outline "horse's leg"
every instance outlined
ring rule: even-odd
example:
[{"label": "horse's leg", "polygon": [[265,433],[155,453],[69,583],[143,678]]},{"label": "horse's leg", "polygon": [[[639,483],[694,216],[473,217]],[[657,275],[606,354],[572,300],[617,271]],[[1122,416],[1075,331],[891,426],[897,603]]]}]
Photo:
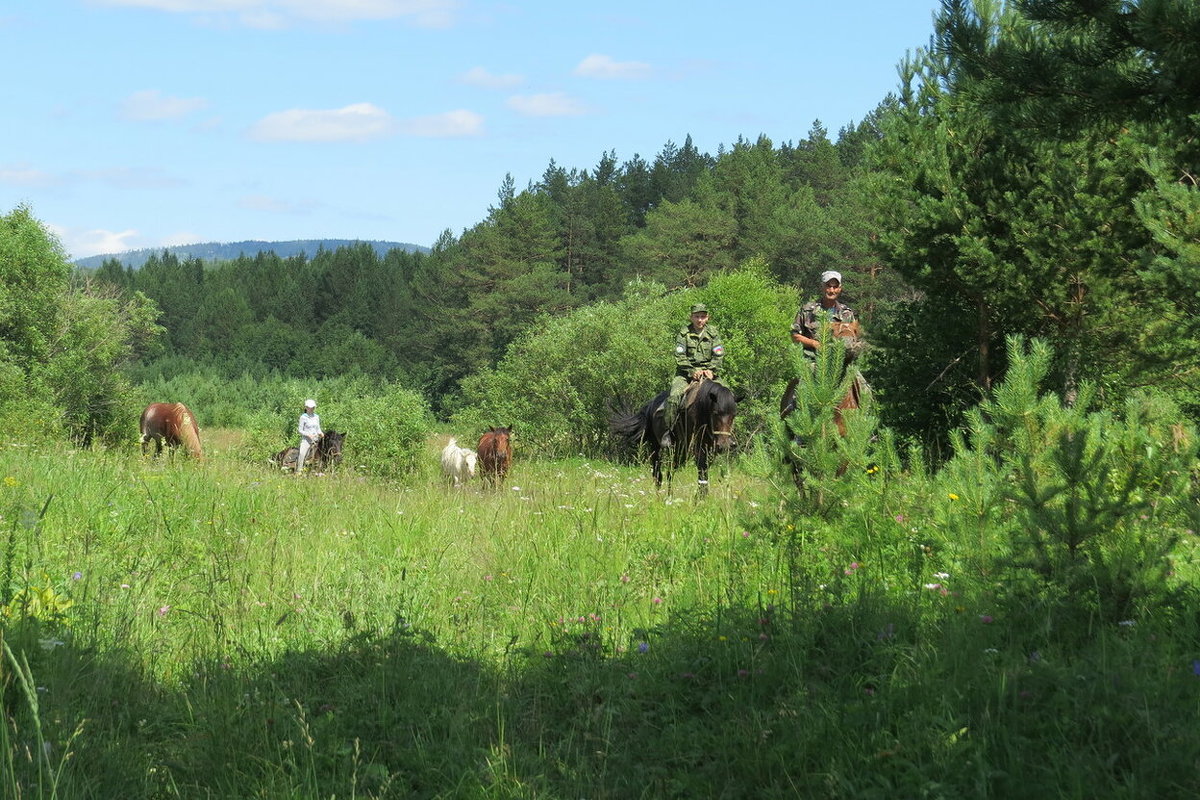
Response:
[{"label": "horse's leg", "polygon": [[701,498],[707,496],[709,482],[708,477],[708,472],[709,450],[703,442],[698,442],[696,446],[696,459],[698,474],[698,494]]},{"label": "horse's leg", "polygon": [[662,451],[658,440],[652,440],[651,445],[651,461],[652,473],[657,488],[661,489],[663,477],[662,466]]}]

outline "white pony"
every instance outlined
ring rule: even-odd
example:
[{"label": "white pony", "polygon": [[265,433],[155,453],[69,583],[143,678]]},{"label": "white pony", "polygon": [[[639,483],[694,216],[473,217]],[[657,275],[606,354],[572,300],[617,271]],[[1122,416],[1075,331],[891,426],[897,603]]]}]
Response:
[{"label": "white pony", "polygon": [[453,483],[456,487],[464,485],[474,476],[476,471],[477,455],[475,451],[468,448],[458,447],[456,439],[452,437],[441,453],[441,465],[443,474],[448,478],[453,479]]}]

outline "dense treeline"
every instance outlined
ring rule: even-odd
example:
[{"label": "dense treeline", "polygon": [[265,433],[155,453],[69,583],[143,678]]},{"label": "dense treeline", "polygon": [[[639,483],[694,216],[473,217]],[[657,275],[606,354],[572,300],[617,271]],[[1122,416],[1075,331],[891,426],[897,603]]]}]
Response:
[{"label": "dense treeline", "polygon": [[[1103,405],[1114,406],[1134,387],[1156,387],[1196,415],[1200,230],[1195,176],[1200,172],[1193,62],[1200,31],[1194,4],[1180,0],[979,2],[945,0],[930,47],[904,62],[898,94],[832,140],[819,122],[798,143],[742,139],[711,154],[669,142],[652,161],[605,152],[590,170],[549,164],[540,179],[519,190],[510,176],[483,221],[455,236],[447,230],[429,253],[393,251],[381,257],[367,244],[283,259],[268,253],[214,264],[162,254],[137,271],[107,262],[94,275],[136,298],[138,291],[159,305],[164,336],[156,360],[143,358],[142,379],[202,362],[231,375],[274,373],[315,378],[352,374],[395,380],[422,392],[442,415],[461,407],[480,381],[462,383],[521,357],[512,344],[558,328],[543,324],[602,303],[622,303],[630,281],[672,290],[697,288],[754,260],[780,286],[810,297],[821,269],[839,268],[875,346],[867,362],[885,423],[904,435],[951,429],[1005,369],[1008,335],[1052,339],[1057,356],[1047,379],[1069,402],[1085,387],[1095,387]],[[664,332],[682,320],[663,320]]]},{"label": "dense treeline", "polygon": [[637,156],[619,165],[614,154],[606,152],[593,170],[566,169],[551,162],[540,180],[520,191],[507,178],[485,220],[456,238],[447,231],[428,254],[395,250],[382,257],[365,244],[284,259],[270,253],[213,263],[179,258],[165,251],[136,271],[110,259],[94,273],[99,280],[148,295],[161,307],[165,355],[212,363],[232,374],[275,371],[292,376],[325,377],[354,372],[401,379],[423,391],[439,409],[451,406],[461,379],[497,365],[511,343],[540,317],[556,317],[597,302],[619,300],[629,280],[655,281],[670,289],[699,286],[756,255],[767,262],[776,281],[815,291],[815,275],[831,264],[845,271],[857,297],[881,295],[885,272],[870,252],[871,227],[861,165],[866,145],[878,137],[878,111],[863,124],[842,131],[835,144],[818,122],[802,142],[776,147],[769,139],[741,140],[714,156],[700,152],[688,137],[681,147],[668,143],[651,164]]}]

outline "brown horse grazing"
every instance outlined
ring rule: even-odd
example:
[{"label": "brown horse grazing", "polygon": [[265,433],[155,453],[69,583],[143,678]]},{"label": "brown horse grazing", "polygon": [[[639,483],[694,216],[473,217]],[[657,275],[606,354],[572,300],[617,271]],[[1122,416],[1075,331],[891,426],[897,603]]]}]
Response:
[{"label": "brown horse grazing", "polygon": [[492,427],[481,436],[476,449],[479,474],[489,485],[495,487],[503,481],[512,464],[511,426],[505,427]]},{"label": "brown horse grazing", "polygon": [[152,403],[146,407],[141,416],[139,426],[141,435],[140,439],[143,455],[147,453],[147,446],[152,439],[156,446],[155,455],[161,455],[164,442],[172,451],[181,445],[185,446],[188,452],[197,459],[203,459],[198,427],[193,414],[183,403]]}]

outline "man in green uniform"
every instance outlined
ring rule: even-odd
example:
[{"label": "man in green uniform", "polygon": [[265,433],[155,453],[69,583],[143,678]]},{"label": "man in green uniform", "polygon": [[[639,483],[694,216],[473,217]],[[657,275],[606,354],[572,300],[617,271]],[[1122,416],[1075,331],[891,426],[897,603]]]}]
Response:
[{"label": "man in green uniform", "polygon": [[671,384],[664,412],[665,432],[660,445],[667,447],[674,445],[671,430],[675,423],[683,394],[691,382],[705,378],[716,379],[723,361],[724,349],[719,333],[715,326],[708,324],[709,315],[705,304],[692,305],[690,316],[690,324],[682,328],[676,337],[675,350],[676,372]]}]

